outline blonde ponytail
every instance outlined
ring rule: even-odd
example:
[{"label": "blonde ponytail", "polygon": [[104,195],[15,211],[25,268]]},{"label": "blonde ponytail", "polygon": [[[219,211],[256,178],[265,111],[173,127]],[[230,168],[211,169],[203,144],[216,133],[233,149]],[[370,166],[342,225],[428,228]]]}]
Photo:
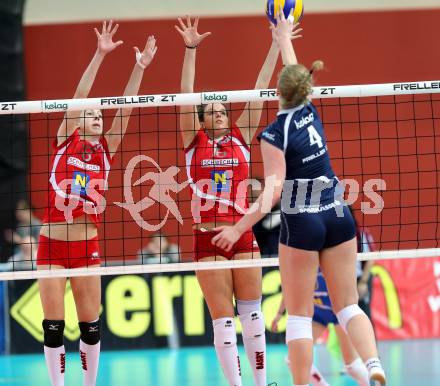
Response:
[{"label": "blonde ponytail", "polygon": [[307,102],[308,96],[312,93],[313,83],[313,72],[324,69],[324,64],[321,60],[314,61],[309,71],[305,66],[299,64],[286,66],[280,71],[278,82],[278,89],[280,96],[282,108],[287,109],[296,107]]}]

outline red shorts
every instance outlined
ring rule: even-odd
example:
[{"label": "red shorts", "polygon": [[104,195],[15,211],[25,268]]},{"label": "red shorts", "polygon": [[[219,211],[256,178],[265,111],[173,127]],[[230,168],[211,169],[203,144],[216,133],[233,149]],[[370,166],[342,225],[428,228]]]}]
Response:
[{"label": "red shorts", "polygon": [[207,231],[206,232],[195,229],[193,231],[193,251],[194,255],[193,259],[196,261],[206,257],[217,256],[221,256],[231,260],[236,254],[249,253],[259,253],[259,248],[255,238],[251,230],[243,234],[241,238],[236,242],[230,252],[227,251],[212,244],[211,239],[219,232]]},{"label": "red shorts", "polygon": [[76,268],[87,267],[93,265],[99,265],[101,262],[99,251],[99,244],[98,237],[89,240],[77,241],[67,241],[51,239],[40,234],[37,255],[37,265],[57,265],[62,266],[65,268]]}]

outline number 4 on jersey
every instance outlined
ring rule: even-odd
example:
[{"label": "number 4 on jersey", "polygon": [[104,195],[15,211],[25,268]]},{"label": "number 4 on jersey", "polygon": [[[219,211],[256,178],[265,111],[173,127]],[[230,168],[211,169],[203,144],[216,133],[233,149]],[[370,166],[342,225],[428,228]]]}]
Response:
[{"label": "number 4 on jersey", "polygon": [[320,147],[318,148],[322,148],[323,146],[322,138],[316,130],[313,125],[311,125],[307,127],[308,133],[309,131],[310,144],[311,146],[316,144]]}]

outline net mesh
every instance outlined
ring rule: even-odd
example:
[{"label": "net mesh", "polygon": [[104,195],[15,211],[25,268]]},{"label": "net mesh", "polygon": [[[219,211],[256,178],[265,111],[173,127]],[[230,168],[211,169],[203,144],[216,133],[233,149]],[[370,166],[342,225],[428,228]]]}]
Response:
[{"label": "net mesh", "polygon": [[[315,102],[325,127],[329,150],[335,172],[346,183],[346,199],[353,207],[358,224],[369,229],[379,254],[359,256],[363,258],[426,256],[437,256],[439,207],[438,203],[440,99],[434,86],[437,82],[419,82],[416,87],[391,85],[336,87],[315,89]],[[194,104],[210,95],[226,95],[231,122],[235,121],[243,110],[243,102],[253,100],[266,100],[260,125],[263,129],[275,118],[277,110],[275,90],[262,91],[198,94],[137,99],[137,107],[133,110],[128,130],[112,163],[106,200],[106,207],[99,232],[103,267],[98,272],[104,274],[187,270],[196,268],[191,262],[194,254],[192,236],[191,193],[186,184],[187,180],[185,160],[179,129],[179,104]],[[104,131],[113,119],[115,106],[108,103],[111,97],[84,100],[68,101],[17,102],[12,115],[7,115],[8,128],[12,130],[26,118],[30,145],[29,157],[17,152],[16,158],[29,163],[29,174],[26,187],[13,185],[4,191],[3,204],[12,193],[32,203],[32,208],[24,204],[16,211],[21,214],[16,232],[9,232],[8,240],[16,245],[14,254],[2,268],[10,273],[0,273],[1,279],[37,277],[35,260],[38,234],[38,221],[48,204],[48,183],[53,141],[64,114],[46,111],[100,107],[104,109]],[[250,179],[261,180],[263,175],[259,146],[255,140],[251,149]],[[264,259],[259,262],[196,263],[198,269],[209,269],[214,264],[221,268],[228,267],[277,264],[277,259]],[[255,230],[257,238],[266,236],[275,229],[278,221],[276,211],[271,218],[274,224]],[[122,204],[130,201],[137,204],[136,210],[130,212]],[[75,276],[96,273],[93,269],[76,270]],[[164,174],[175,166],[177,171],[171,180]],[[176,203],[179,213],[172,212],[170,203]],[[249,195],[255,199],[258,192],[250,190]],[[155,187],[161,187],[156,197],[152,192]],[[122,105],[134,102],[123,97]],[[394,251],[394,253],[380,255],[384,251]],[[183,263],[170,268],[174,262]]]},{"label": "net mesh", "polygon": [[[439,210],[438,203],[438,179],[439,173],[438,162],[440,99],[438,94],[378,97],[354,99],[323,100],[320,107],[327,134],[334,167],[338,174],[344,178],[356,180],[360,187],[359,197],[354,204],[360,224],[369,228],[374,235],[378,249],[402,249],[433,248],[437,247],[439,238],[438,227]],[[383,201],[383,209],[376,214],[372,214],[361,204],[371,202],[369,196],[372,188],[379,193]]]}]

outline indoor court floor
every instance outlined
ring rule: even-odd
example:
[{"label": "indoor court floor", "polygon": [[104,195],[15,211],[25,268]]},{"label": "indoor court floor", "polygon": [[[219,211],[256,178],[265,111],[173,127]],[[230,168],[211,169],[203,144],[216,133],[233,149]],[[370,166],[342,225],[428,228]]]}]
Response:
[{"label": "indoor court floor", "polygon": [[[213,347],[195,347],[175,350],[161,349],[103,352],[101,358],[97,386],[210,386],[227,386],[217,363]],[[381,357],[388,374],[389,386],[431,386],[440,385],[440,340],[412,340],[410,341],[394,341],[380,342]],[[0,385],[22,386],[35,385],[41,386],[49,384],[43,355],[34,354],[32,355],[10,355],[0,356]],[[319,345],[315,351],[316,364],[332,386],[355,386],[354,382],[347,375],[341,374],[342,365],[337,353],[330,354],[324,345]],[[292,384],[284,359],[286,352],[285,345],[268,345],[268,382],[272,386],[291,386]],[[66,386],[82,385],[79,355],[73,352],[66,355]],[[240,351],[243,375],[243,386],[253,386],[251,373],[243,350]]]}]

